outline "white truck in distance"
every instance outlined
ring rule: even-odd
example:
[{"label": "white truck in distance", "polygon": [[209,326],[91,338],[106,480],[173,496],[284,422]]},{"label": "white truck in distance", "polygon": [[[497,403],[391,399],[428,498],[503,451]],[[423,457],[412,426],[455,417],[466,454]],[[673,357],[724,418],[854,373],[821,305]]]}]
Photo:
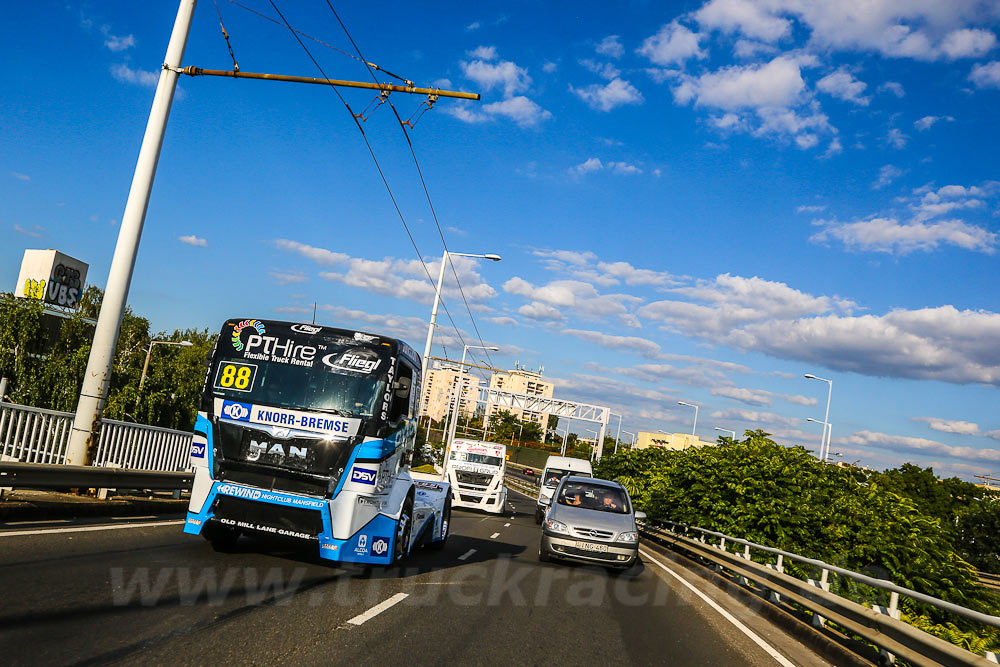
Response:
[{"label": "white truck in distance", "polygon": [[504,482],[506,463],[506,447],[502,444],[472,440],[454,439],[445,464],[445,481],[451,482],[452,496],[452,506],[478,509],[497,514],[504,512],[507,491]]}]

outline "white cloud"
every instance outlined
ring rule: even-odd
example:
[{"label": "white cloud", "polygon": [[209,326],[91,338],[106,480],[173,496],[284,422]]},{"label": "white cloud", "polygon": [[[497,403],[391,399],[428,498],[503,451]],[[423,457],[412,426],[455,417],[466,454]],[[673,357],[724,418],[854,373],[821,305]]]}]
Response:
[{"label": "white cloud", "polygon": [[498,55],[496,47],[492,46],[482,46],[482,45],[467,53],[470,57],[488,61],[497,59]]},{"label": "white cloud", "polygon": [[473,31],[478,29],[481,27],[481,23],[477,21],[474,21],[466,26],[465,29],[467,31]]},{"label": "white cloud", "polygon": [[699,106],[706,106],[730,110],[745,108],[783,108],[797,103],[805,85],[801,76],[799,64],[793,59],[780,56],[765,64],[728,67],[696,77],[685,76],[680,85],[673,89],[674,99],[682,105],[692,101]]},{"label": "white cloud", "polygon": [[533,250],[533,255],[570,264],[582,266],[597,259],[597,255],[590,251],[549,250]]},{"label": "white cloud", "polygon": [[841,441],[854,445],[875,447],[903,453],[915,453],[923,455],[934,454],[944,455],[971,461],[995,462],[1000,461],[1000,450],[994,449],[950,446],[933,440],[887,434],[863,430],[854,433]]},{"label": "white cloud", "polygon": [[817,83],[818,89],[834,97],[863,106],[869,106],[871,98],[862,96],[868,85],[856,78],[851,74],[842,68],[822,78]]},{"label": "white cloud", "polygon": [[962,435],[970,435],[975,436],[980,435],[980,430],[979,425],[973,422],[953,420],[948,420],[929,417],[916,417],[913,421],[924,422],[933,430]]},{"label": "white cloud", "polygon": [[879,169],[879,175],[877,180],[872,187],[874,189],[881,189],[889,185],[906,172],[892,165],[885,165]]},{"label": "white cloud", "polygon": [[606,84],[592,84],[579,89],[570,85],[569,89],[589,106],[594,109],[606,112],[610,111],[617,107],[629,104],[641,104],[644,100],[642,94],[628,81],[618,78],[614,78]]},{"label": "white cloud", "polygon": [[489,317],[485,318],[486,320],[494,323],[498,325],[506,327],[513,326],[518,326],[519,322],[514,318],[507,316],[497,316],[493,317]]},{"label": "white cloud", "polygon": [[156,87],[159,77],[159,73],[134,69],[130,68],[125,62],[111,66],[111,73],[114,79],[122,83],[152,87]]},{"label": "white cloud", "polygon": [[[623,294],[600,294],[592,284],[577,280],[560,280],[552,281],[545,285],[537,286],[516,276],[504,283],[503,288],[507,293],[519,295],[532,302],[532,313],[544,312],[551,314],[551,311],[538,308],[539,304],[571,310],[578,316],[594,320],[614,316],[620,316],[627,313],[626,303],[633,304],[641,300],[636,297]],[[529,315],[522,310],[518,310],[523,314]]]},{"label": "white cloud", "polygon": [[298,254],[311,260],[323,266],[339,266],[351,259],[347,254],[332,251],[322,248],[307,245],[299,242],[286,239],[278,239],[271,242],[272,244],[277,249]]},{"label": "white cloud", "polygon": [[804,420],[786,417],[775,413],[733,408],[711,413],[710,418],[724,420],[749,422],[756,424],[761,424],[766,427],[770,425],[778,425],[788,427],[792,427],[801,426]]},{"label": "white cloud", "polygon": [[992,32],[980,29],[966,29],[953,30],[947,34],[941,42],[940,48],[949,59],[953,59],[982,56],[996,46],[996,37]]},{"label": "white cloud", "polygon": [[198,237],[194,235],[186,235],[178,237],[179,241],[185,244],[197,247],[207,247],[208,243],[206,239]]},{"label": "white cloud", "polygon": [[979,64],[974,66],[971,71],[968,79],[979,88],[1000,88],[1000,61],[993,61],[986,64]]},{"label": "white cloud", "polygon": [[895,218],[875,217],[865,220],[846,223],[834,221],[824,223],[826,228],[809,238],[814,242],[839,241],[850,249],[904,255],[914,251],[929,251],[938,249],[942,244],[992,254],[996,251],[998,239],[997,234],[959,220],[946,220],[933,223],[914,221],[902,223]]},{"label": "white cloud", "polygon": [[909,139],[909,136],[904,134],[902,131],[897,128],[890,128],[886,137],[886,143],[896,149],[901,149],[905,147]]},{"label": "white cloud", "polygon": [[786,395],[765,390],[733,387],[713,387],[710,394],[725,397],[750,405],[759,406],[771,406],[775,397],[798,405],[808,406],[816,405],[819,401],[815,398],[798,395]]},{"label": "white cloud", "polygon": [[645,39],[636,52],[645,57],[655,64],[663,66],[678,65],[693,57],[701,59],[706,58],[708,54],[700,46],[701,35],[695,33],[677,21],[663,25],[657,33]]},{"label": "white cloud", "polygon": [[796,208],[796,213],[815,213],[820,212],[826,209],[828,207],[825,205],[801,205]]},{"label": "white cloud", "polygon": [[585,161],[569,169],[569,173],[573,175],[580,176],[603,170],[608,170],[615,174],[624,175],[639,174],[644,173],[642,169],[632,164],[623,161],[602,163],[599,158],[589,158]]},{"label": "white cloud", "polygon": [[736,41],[733,48],[734,55],[738,58],[743,59],[751,59],[755,58],[759,55],[771,55],[777,52],[777,49],[772,45],[760,42],[745,39],[741,39]]},{"label": "white cloud", "polygon": [[530,319],[538,321],[543,321],[548,320],[557,321],[565,319],[561,312],[556,308],[550,305],[538,302],[534,302],[521,306],[517,311],[522,315]]},{"label": "white cloud", "polygon": [[651,358],[658,358],[661,349],[660,345],[650,340],[640,337],[613,335],[591,330],[565,329],[560,333],[572,336],[608,349],[629,351],[639,355]]},{"label": "white cloud", "polygon": [[19,172],[15,172],[11,171],[10,175],[15,178],[27,182],[31,181],[30,176]]},{"label": "white cloud", "polygon": [[305,274],[299,271],[289,271],[273,270],[268,273],[274,281],[280,285],[285,285],[303,283],[308,281],[309,279]]},{"label": "white cloud", "polygon": [[903,87],[900,83],[893,81],[886,81],[878,87],[878,92],[888,92],[899,98],[905,97],[905,91]]},{"label": "white cloud", "polygon": [[618,35],[609,35],[600,41],[594,49],[599,54],[617,59],[622,57],[624,53],[624,48]]},{"label": "white cloud", "polygon": [[126,36],[121,36],[107,35],[104,44],[107,48],[113,52],[121,52],[135,46],[135,40],[134,35],[130,34]]},{"label": "white cloud", "polygon": [[44,235],[45,229],[39,225],[34,225],[29,229],[15,223],[12,228],[18,233],[37,238],[39,238]]},{"label": "white cloud", "polygon": [[[478,84],[487,91],[498,87],[502,89],[505,97],[509,97],[517,93],[527,91],[532,81],[526,70],[509,61],[490,62],[480,59],[469,62],[461,61],[460,66],[465,76]],[[495,48],[492,54],[493,58],[496,58]]]},{"label": "white cloud", "polygon": [[956,119],[950,116],[930,116],[930,115],[921,118],[914,122],[914,127],[919,131],[924,131],[930,129],[935,124],[940,121],[952,122]]},{"label": "white cloud", "polygon": [[558,69],[558,65],[555,62],[547,61],[542,65],[543,72],[548,73],[553,73]]},{"label": "white cloud", "polygon": [[747,0],[711,0],[695,13],[694,17],[703,28],[714,29],[729,33],[738,32],[748,37],[766,42],[774,42],[788,35],[791,30],[791,22],[770,13],[764,4]]},{"label": "white cloud", "polygon": [[621,71],[610,63],[600,63],[590,59],[582,59],[578,62],[585,68],[603,78],[609,80],[615,79],[621,75]]},{"label": "white cloud", "polygon": [[491,118],[483,113],[478,111],[469,103],[460,101],[456,101],[456,103],[450,104],[444,107],[444,112],[464,122],[471,124],[485,122]]},{"label": "white cloud", "polygon": [[[381,334],[387,334],[411,341],[420,341],[425,338],[427,330],[427,322],[424,318],[373,313],[367,310],[356,310],[337,305],[320,304],[318,308],[321,312],[330,313],[337,326],[356,325]],[[452,348],[461,347],[461,340],[453,327],[441,325],[435,335],[434,340],[436,346],[444,345]],[[462,329],[461,334],[467,342],[471,338],[467,332]],[[491,345],[491,341],[486,341],[486,345]],[[505,346],[506,351],[512,346]]]},{"label": "white cloud", "polygon": [[551,118],[552,114],[525,96],[515,96],[504,100],[484,105],[482,110],[488,114],[507,117],[523,127],[531,127]]}]

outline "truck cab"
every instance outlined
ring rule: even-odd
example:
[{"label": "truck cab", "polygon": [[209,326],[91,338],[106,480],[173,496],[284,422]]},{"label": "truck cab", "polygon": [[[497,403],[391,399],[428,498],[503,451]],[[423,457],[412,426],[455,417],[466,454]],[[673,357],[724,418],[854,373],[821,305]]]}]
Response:
[{"label": "truck cab", "polygon": [[507,492],[504,482],[506,467],[506,446],[498,443],[461,439],[455,439],[450,447],[445,466],[445,478],[451,484],[453,506],[470,508],[498,514],[503,512],[505,507]]},{"label": "truck cab", "polygon": [[562,479],[569,475],[580,477],[593,477],[593,471],[590,461],[571,457],[551,455],[547,459],[543,473],[539,481],[540,483],[539,494],[536,501],[535,522],[541,524],[548,508],[551,504],[554,491]]}]

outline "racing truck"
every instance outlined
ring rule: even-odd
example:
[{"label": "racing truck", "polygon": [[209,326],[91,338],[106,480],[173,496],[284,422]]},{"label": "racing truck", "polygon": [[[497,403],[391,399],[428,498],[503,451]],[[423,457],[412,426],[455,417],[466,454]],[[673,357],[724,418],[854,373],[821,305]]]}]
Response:
[{"label": "racing truck", "polygon": [[415,444],[421,361],[416,352],[402,340],[375,334],[323,326],[258,319],[227,319],[211,356],[190,450],[195,477],[183,532],[204,537],[222,550],[231,547],[241,535],[295,542],[318,553],[321,559],[387,566],[405,557],[417,546],[443,547],[449,534],[451,495],[447,481],[414,479],[409,470]]},{"label": "racing truck", "polygon": [[449,449],[449,453],[445,465],[445,480],[451,485],[453,506],[478,509],[497,514],[504,512],[507,492],[504,482],[506,462],[506,445],[489,442],[459,439],[455,439]]}]

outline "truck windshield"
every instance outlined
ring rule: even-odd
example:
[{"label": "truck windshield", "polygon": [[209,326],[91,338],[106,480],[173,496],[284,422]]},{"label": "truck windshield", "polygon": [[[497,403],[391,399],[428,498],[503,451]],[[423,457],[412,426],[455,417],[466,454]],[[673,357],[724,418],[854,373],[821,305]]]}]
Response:
[{"label": "truck windshield", "polygon": [[[375,415],[385,392],[391,360],[387,348],[341,335],[323,335],[320,328],[257,320],[232,320],[224,325],[206,384],[206,394],[239,402],[330,412],[345,416],[368,417]],[[312,329],[316,332],[302,333],[302,328]]]},{"label": "truck windshield", "polygon": [[491,456],[480,454],[475,454],[464,452],[457,452],[453,451],[450,458],[458,462],[462,462],[497,467],[501,466],[502,462],[501,458],[496,456]]}]

